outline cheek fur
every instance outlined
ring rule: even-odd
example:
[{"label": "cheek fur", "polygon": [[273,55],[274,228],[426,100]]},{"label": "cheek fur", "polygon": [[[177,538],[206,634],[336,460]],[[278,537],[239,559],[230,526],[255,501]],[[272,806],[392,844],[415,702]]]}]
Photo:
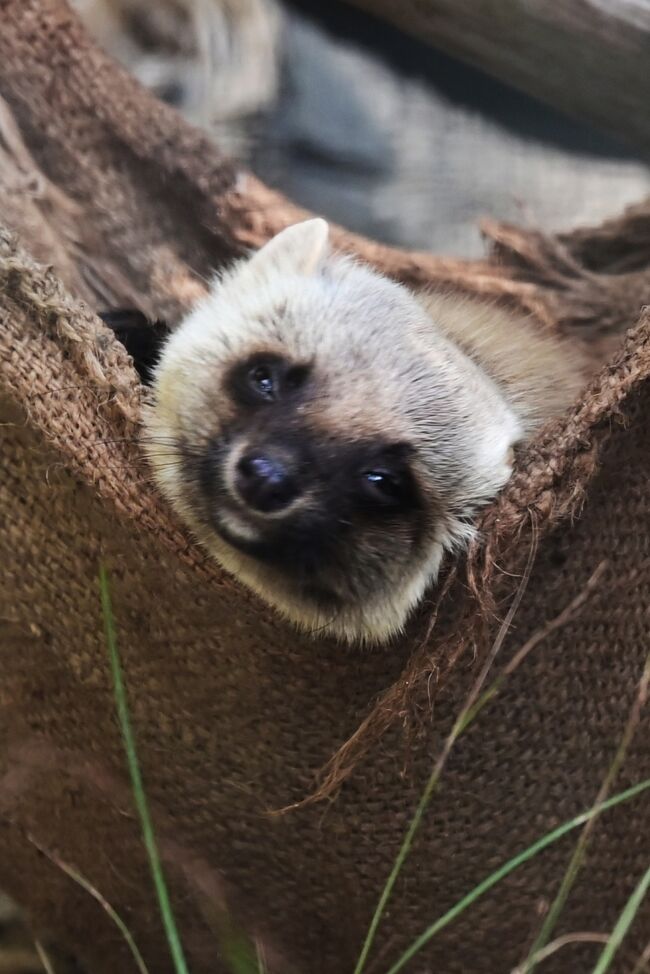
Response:
[{"label": "cheek fur", "polygon": [[[184,513],[191,512],[192,525],[204,537],[212,532],[247,555],[282,572],[289,584],[298,585],[316,579],[346,599],[362,599],[389,586],[399,587],[399,577],[411,560],[421,558],[434,518],[435,502],[415,485],[406,510],[393,515],[373,509],[359,497],[355,474],[365,457],[370,467],[383,450],[376,437],[344,442],[322,429],[305,428],[296,415],[295,404],[249,412],[234,407],[231,396],[217,384],[207,393],[198,388],[189,389],[187,383],[174,372],[160,377],[155,415],[159,424],[166,425],[166,436],[174,438],[178,462],[170,498]],[[310,480],[304,487],[310,504],[299,506],[296,517],[279,524],[264,525],[234,538],[221,530],[216,513],[231,502],[223,475],[229,451],[242,439],[255,442],[285,441],[289,436],[292,448],[302,453]],[[186,395],[182,411],[174,401],[183,388]]]}]

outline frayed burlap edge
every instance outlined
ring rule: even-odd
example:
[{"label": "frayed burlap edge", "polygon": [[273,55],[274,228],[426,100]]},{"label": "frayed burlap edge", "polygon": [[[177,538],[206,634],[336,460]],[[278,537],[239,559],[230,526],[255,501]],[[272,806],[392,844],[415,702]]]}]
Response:
[{"label": "frayed burlap edge", "polygon": [[[638,323],[628,333],[614,359],[601,370],[569,415],[547,427],[517,460],[515,472],[506,488],[480,519],[478,536],[464,559],[450,568],[432,613],[425,621],[415,650],[400,678],[383,693],[361,725],[322,769],[320,786],[302,805],[331,797],[388,729],[398,721],[413,731],[419,721],[418,710],[423,709],[428,718],[435,698],[462,657],[472,653],[477,660],[484,659],[500,621],[496,606],[514,602],[540,542],[560,521],[578,514],[598,465],[599,455],[606,441],[625,420],[624,402],[650,375],[650,308],[644,308]],[[452,624],[434,639],[432,635],[441,601],[448,598],[458,605]]]},{"label": "frayed burlap edge", "polygon": [[[120,512],[160,538],[190,568],[221,589],[237,584],[206,558],[151,488],[138,446],[142,390],[127,355],[88,307],[70,297],[52,271],[37,263],[7,230],[0,233],[0,359],[3,383],[47,441],[64,455],[67,464]],[[456,634],[436,630],[435,649],[431,637],[435,610],[421,627],[410,662],[399,682],[388,689],[355,734],[328,766],[319,796],[331,793],[384,730],[415,706],[423,685],[440,689],[458,657],[468,649],[479,655],[495,602],[493,561],[515,568],[535,522],[540,538],[559,520],[577,511],[597,464],[598,451],[625,396],[647,375],[647,315],[568,418],[550,428],[520,457],[511,484],[481,520],[483,542],[473,548],[467,561],[451,570],[443,591],[458,600]],[[493,248],[490,260],[467,263],[394,250],[334,228],[334,245],[364,258],[386,273],[411,285],[433,284],[510,304],[534,314],[544,327],[559,328],[587,346],[596,362],[612,349],[650,292],[650,204],[646,201],[598,228],[555,236],[488,221],[482,227]],[[169,135],[185,133],[174,154],[156,158],[161,166],[183,171],[184,180],[206,208],[212,199],[224,249],[235,255],[243,243],[256,245],[303,213],[248,175],[236,189],[226,189],[214,155],[190,152],[198,137],[162,106],[155,106],[159,125]],[[129,113],[139,117],[148,107],[148,95],[128,93]],[[118,120],[113,120],[116,132],[126,140]],[[122,89],[130,83],[120,75]]]},{"label": "frayed burlap edge", "polygon": [[87,305],[69,296],[52,270],[38,263],[18,242],[15,234],[0,225],[0,377],[2,388],[22,409],[28,422],[40,431],[48,444],[63,455],[66,465],[123,514],[154,533],[188,565],[220,585],[229,584],[218,567],[206,558],[184,529],[178,525],[154,491],[139,448],[143,388],[127,353],[111,332]]},{"label": "frayed burlap edge", "polygon": [[[53,273],[33,260],[8,230],[0,231],[0,317],[4,318],[0,347],[4,383],[48,441],[64,454],[77,473],[117,508],[163,540],[191,568],[220,587],[236,585],[203,555],[156,495],[148,481],[137,443],[143,392],[126,353],[86,305],[71,298]],[[400,679],[386,690],[357,731],[333,757],[313,798],[331,796],[375,742],[398,720],[403,722],[418,710],[425,686],[428,706],[460,658],[467,653],[482,657],[499,602],[520,570],[534,531],[537,542],[559,521],[577,513],[598,463],[599,450],[622,416],[623,401],[650,373],[650,315],[646,309],[611,362],[603,368],[570,414],[543,431],[517,461],[515,473],[507,487],[481,518],[479,538],[464,560],[450,569],[440,596],[452,598],[458,606],[452,627],[432,638],[436,609],[422,622],[414,640],[415,649]],[[498,226],[490,229],[499,246],[516,254],[529,275],[537,265],[537,277],[555,278],[575,270],[563,244],[538,234],[526,236],[512,228]],[[566,263],[564,271],[552,269],[552,260]]]}]

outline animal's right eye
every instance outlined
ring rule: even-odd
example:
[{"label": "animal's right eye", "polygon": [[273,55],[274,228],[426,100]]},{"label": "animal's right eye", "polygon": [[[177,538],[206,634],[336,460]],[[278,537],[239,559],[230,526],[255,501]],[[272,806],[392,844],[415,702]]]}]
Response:
[{"label": "animal's right eye", "polygon": [[384,506],[396,504],[400,501],[404,485],[399,473],[381,469],[362,471],[362,485],[365,495],[371,500]]},{"label": "animal's right eye", "polygon": [[249,383],[254,392],[266,400],[271,400],[275,398],[276,394],[276,381],[272,369],[267,365],[259,364],[250,369],[248,376]]},{"label": "animal's right eye", "polygon": [[235,365],[226,376],[226,386],[235,401],[243,406],[254,408],[294,397],[306,383],[310,374],[310,364],[289,361],[278,354],[261,352]]}]

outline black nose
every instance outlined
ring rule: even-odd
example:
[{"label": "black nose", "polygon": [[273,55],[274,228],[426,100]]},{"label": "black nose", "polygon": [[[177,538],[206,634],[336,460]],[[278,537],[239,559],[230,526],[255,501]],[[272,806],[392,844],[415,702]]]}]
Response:
[{"label": "black nose", "polygon": [[288,506],[299,495],[299,489],[294,475],[285,462],[277,458],[257,453],[251,453],[243,456],[237,463],[235,482],[237,492],[250,508],[264,513],[277,512]]}]

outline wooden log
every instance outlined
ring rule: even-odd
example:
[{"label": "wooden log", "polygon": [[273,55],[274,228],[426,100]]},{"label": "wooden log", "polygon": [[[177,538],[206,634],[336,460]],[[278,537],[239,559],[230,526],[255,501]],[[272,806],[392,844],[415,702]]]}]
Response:
[{"label": "wooden log", "polygon": [[650,151],[650,5],[644,0],[569,0],[559,3],[554,0],[483,0],[351,0],[357,6],[387,20],[404,31],[581,120],[586,121],[636,147],[647,155]]}]

